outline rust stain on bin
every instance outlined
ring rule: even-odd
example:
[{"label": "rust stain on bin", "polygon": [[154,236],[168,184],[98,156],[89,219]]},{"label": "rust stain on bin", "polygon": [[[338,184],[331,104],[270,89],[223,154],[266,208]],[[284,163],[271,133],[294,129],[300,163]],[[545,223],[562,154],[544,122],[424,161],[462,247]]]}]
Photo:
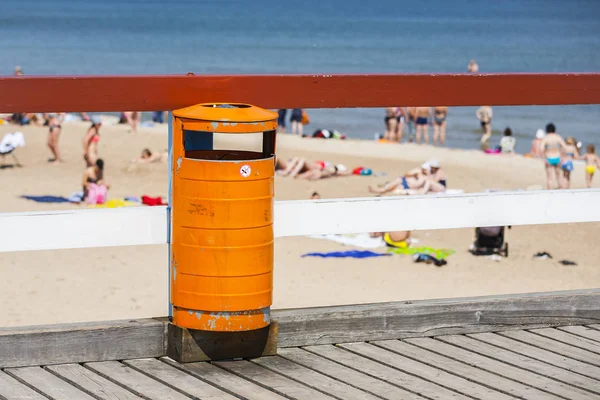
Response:
[{"label": "rust stain on bin", "polygon": [[171,275],[171,301],[173,305],[173,324],[185,328],[212,331],[243,331],[259,329],[269,325],[272,300],[273,262],[273,242],[274,148],[263,152],[185,149],[184,135],[210,135],[214,132],[239,134],[264,132],[275,135],[277,114],[266,110],[243,104],[202,104],[173,111],[173,159],[177,161],[173,168],[171,265],[177,269]]}]

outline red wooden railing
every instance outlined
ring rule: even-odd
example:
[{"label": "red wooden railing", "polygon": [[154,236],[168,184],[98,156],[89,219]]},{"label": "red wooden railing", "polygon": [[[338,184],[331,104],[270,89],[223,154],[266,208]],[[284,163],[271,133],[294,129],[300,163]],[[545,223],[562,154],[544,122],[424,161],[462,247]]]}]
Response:
[{"label": "red wooden railing", "polygon": [[381,107],[398,104],[416,106],[445,105],[449,106],[588,104],[600,104],[600,73],[526,74],[405,74],[383,75],[236,75],[226,76],[212,75],[192,76],[48,76],[0,77],[0,112],[36,112],[119,111],[128,110],[145,111],[170,110],[204,102],[244,102],[267,108],[314,108]]}]

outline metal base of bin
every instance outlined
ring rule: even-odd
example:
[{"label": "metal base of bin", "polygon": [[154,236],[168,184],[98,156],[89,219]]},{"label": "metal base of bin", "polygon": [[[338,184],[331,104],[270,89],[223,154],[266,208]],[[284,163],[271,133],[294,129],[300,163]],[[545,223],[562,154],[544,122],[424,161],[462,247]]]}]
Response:
[{"label": "metal base of bin", "polygon": [[195,330],[179,327],[169,323],[168,328],[167,356],[181,363],[204,361],[214,361],[238,359],[247,359],[277,354],[277,344],[278,326],[276,321],[271,321],[269,326],[256,330],[237,332],[222,332]]}]

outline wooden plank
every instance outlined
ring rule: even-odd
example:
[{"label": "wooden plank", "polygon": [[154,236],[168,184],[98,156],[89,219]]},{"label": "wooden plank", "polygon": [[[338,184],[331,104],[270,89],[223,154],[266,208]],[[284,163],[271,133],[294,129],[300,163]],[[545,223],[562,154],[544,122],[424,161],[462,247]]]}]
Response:
[{"label": "wooden plank", "polygon": [[494,399],[512,399],[513,397],[455,375],[443,371],[439,369],[403,356],[374,345],[366,343],[350,343],[339,345],[343,348],[401,371],[417,376],[468,396],[477,398]]},{"label": "wooden plank", "polygon": [[132,391],[136,394],[148,399],[157,400],[189,400],[189,397],[129,367],[116,361],[106,361],[102,362],[88,363],[85,366],[106,378]]},{"label": "wooden plank", "polygon": [[423,397],[408,391],[384,381],[362,373],[351,368],[339,364],[328,359],[299,348],[287,348],[280,349],[278,355],[295,363],[311,369],[327,376],[378,396],[385,399],[422,399]]},{"label": "wooden plank", "polygon": [[[368,198],[330,199],[315,201],[279,201],[275,203],[274,230],[276,237],[400,230],[419,230],[461,228],[486,226],[526,225],[600,221],[600,209],[593,206],[600,201],[600,189],[533,192],[528,191],[514,192],[477,193],[450,195],[404,196]],[[129,207],[118,209],[76,210],[0,214],[0,251],[18,251],[156,244],[167,244],[167,218],[166,207]],[[93,231],[83,229],[88,226],[95,226]],[[57,223],[64,228],[56,232]],[[429,216],[425,219],[421,217],[425,213]]]},{"label": "wooden plank", "polygon": [[[113,209],[86,209],[42,212],[0,213],[0,244],[0,252],[97,247],[162,244],[167,243],[167,218],[166,207],[128,207]],[[56,226],[61,226],[61,230],[56,230]],[[84,228],[94,226],[93,230]]]},{"label": "wooden plank", "polygon": [[596,341],[582,337],[560,330],[552,328],[544,328],[542,329],[535,329],[530,331],[530,332],[550,338],[569,345],[595,353],[600,354],[600,343]]},{"label": "wooden plank", "polygon": [[272,311],[272,318],[278,320],[279,330],[278,347],[291,347],[364,341],[483,332],[589,323],[600,319],[600,311],[597,306],[600,302],[600,290],[570,291],[448,299],[398,302],[298,309],[276,310]]},{"label": "wooden plank", "polygon": [[46,366],[45,369],[76,387],[100,399],[107,400],[125,400],[142,399],[142,398],[90,370],[78,364],[62,364],[60,365]]},{"label": "wooden plank", "polygon": [[47,397],[43,396],[29,387],[10,376],[0,370],[0,398],[7,400],[47,400]]},{"label": "wooden plank", "polygon": [[286,397],[296,399],[309,399],[313,400],[324,399],[332,399],[334,398],[301,383],[293,380],[248,361],[225,361],[223,362],[214,362],[213,364],[239,376],[244,378]]},{"label": "wooden plank", "polygon": [[165,328],[164,323],[153,319],[143,319],[141,320],[131,320],[65,324],[0,329],[0,367],[13,367],[51,364],[74,363],[93,361],[116,360],[127,358],[152,357],[159,357],[165,355]]},{"label": "wooden plank", "polygon": [[349,107],[384,107],[397,101],[398,93],[402,93],[406,102],[416,106],[428,106],[432,104],[445,104],[449,106],[506,105],[600,104],[600,75],[593,73],[568,73],[466,74],[426,74],[328,75],[196,75],[112,76],[0,77],[0,91],[3,95],[0,104],[0,112],[56,112],[136,110],[140,111],[171,110],[203,102],[244,102],[267,108],[326,108]]},{"label": "wooden plank", "polygon": [[379,399],[379,397],[335,379],[284,358],[277,356],[270,357],[258,358],[250,361],[252,362],[296,381],[301,382],[305,385],[340,399],[349,400],[374,400]]},{"label": "wooden plank", "polygon": [[[597,395],[561,382],[558,382],[545,376],[536,374],[511,365],[450,344],[430,338],[418,338],[414,339],[407,339],[406,342],[419,347],[453,359],[469,365],[477,369],[484,370],[492,373],[541,390],[534,393],[523,392],[523,397],[530,397],[530,395],[539,398],[556,398],[553,394],[565,398],[583,400],[587,400],[598,397]],[[507,387],[515,388],[509,381]],[[485,380],[486,385],[490,385],[491,381]],[[452,367],[444,362],[444,366]]]},{"label": "wooden plank", "polygon": [[512,332],[501,332],[498,334],[544,349],[546,349],[552,352],[593,365],[600,366],[600,355],[551,339],[525,331],[514,331]]},{"label": "wooden plank", "polygon": [[417,394],[430,399],[458,399],[465,400],[469,398],[459,393],[414,375],[408,374],[383,364],[333,345],[321,345],[317,346],[310,346],[302,348],[305,350],[350,368],[365,375],[382,380],[390,384]]},{"label": "wooden plank", "polygon": [[428,365],[433,368],[467,379],[480,385],[512,396],[535,400],[548,399],[558,400],[559,397],[532,387],[505,378],[478,367],[474,367],[468,364],[413,345],[409,343],[396,340],[382,341],[372,342],[372,344],[411,359]]},{"label": "wooden plank", "polygon": [[237,399],[234,396],[188,374],[156,359],[155,358],[146,359],[128,360],[124,361],[125,364],[142,373],[149,376],[165,385],[176,388],[186,394],[203,399]]},{"label": "wooden plank", "polygon": [[573,359],[568,357],[515,340],[493,333],[477,333],[468,336],[489,344],[548,363],[556,367],[565,369],[600,381],[600,368]]},{"label": "wooden plank", "polygon": [[238,376],[206,362],[183,364],[178,363],[167,357],[163,357],[162,361],[176,368],[178,368],[195,377],[210,383],[220,388],[245,399],[268,400],[281,400],[286,398],[274,392]]},{"label": "wooden plank", "polygon": [[600,343],[600,331],[588,327],[582,326],[567,326],[563,327],[559,327],[558,329],[592,340],[596,341],[596,342]]},{"label": "wooden plank", "polygon": [[[600,221],[600,209],[594,206],[600,199],[600,189],[572,190],[555,191],[532,191],[413,196],[403,196],[313,200],[289,201],[276,202],[274,218],[275,237],[326,234],[357,233],[365,232],[385,232],[395,230],[423,230],[494,226],[550,224],[572,222],[585,222]],[[564,204],[569,204],[569,210],[565,209]]]},{"label": "wooden plank", "polygon": [[15,368],[5,369],[5,372],[22,381],[54,400],[70,400],[74,399],[83,400],[94,400],[94,398],[40,367],[24,367],[20,368]]},{"label": "wooden plank", "polygon": [[449,335],[436,337],[437,340],[457,346],[467,350],[498,361],[505,365],[512,365],[535,373],[569,385],[585,389],[598,395],[600,394],[600,387],[597,381],[587,377],[552,365],[527,356],[468,337],[461,335]]}]

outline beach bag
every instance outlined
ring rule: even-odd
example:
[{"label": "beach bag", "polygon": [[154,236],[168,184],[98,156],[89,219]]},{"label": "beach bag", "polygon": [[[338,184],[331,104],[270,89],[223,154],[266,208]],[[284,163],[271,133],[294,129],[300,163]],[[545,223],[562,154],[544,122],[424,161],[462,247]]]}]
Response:
[{"label": "beach bag", "polygon": [[99,204],[104,204],[107,199],[107,190],[106,186],[102,185],[98,185],[92,182],[88,187],[87,199],[87,203],[92,205]]},{"label": "beach bag", "polygon": [[311,122],[310,121],[309,117],[305,110],[302,110],[302,119],[301,121],[302,125],[307,125]]}]

